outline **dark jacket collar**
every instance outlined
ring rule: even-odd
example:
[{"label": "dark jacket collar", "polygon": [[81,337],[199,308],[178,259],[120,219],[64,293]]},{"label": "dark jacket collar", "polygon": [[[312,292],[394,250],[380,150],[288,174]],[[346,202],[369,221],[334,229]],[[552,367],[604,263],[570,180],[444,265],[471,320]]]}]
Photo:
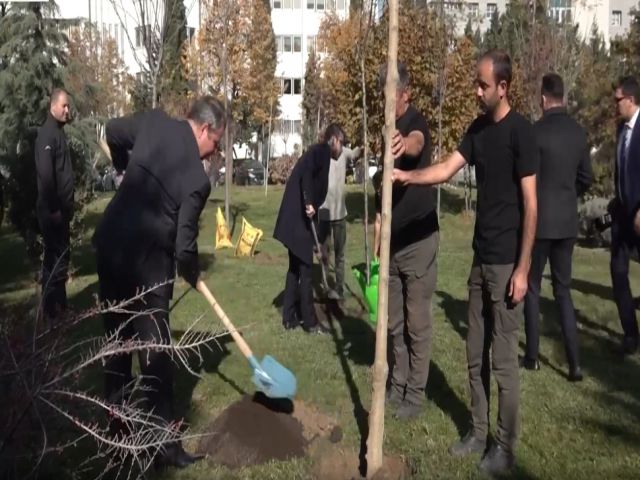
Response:
[{"label": "dark jacket collar", "polygon": [[66,125],[62,122],[60,122],[54,118],[50,111],[49,112],[48,110],[46,123],[53,126],[58,127],[56,128],[61,129]]},{"label": "dark jacket collar", "polygon": [[559,107],[554,107],[550,108],[543,113],[543,117],[545,117],[553,115],[563,114],[567,114],[567,108],[563,106],[557,106]]}]

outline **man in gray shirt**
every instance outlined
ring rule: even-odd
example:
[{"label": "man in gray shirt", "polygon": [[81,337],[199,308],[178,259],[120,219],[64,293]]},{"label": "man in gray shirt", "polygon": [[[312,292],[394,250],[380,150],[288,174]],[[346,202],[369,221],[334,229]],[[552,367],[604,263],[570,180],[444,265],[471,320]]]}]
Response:
[{"label": "man in gray shirt", "polygon": [[327,194],[324,202],[319,209],[319,236],[326,254],[328,257],[329,245],[329,238],[333,236],[333,244],[335,259],[335,290],[342,299],[344,292],[344,250],[346,242],[346,223],[347,211],[345,201],[345,187],[347,162],[356,162],[362,154],[362,148],[351,149],[344,147],[339,158],[330,162],[329,178]]}]

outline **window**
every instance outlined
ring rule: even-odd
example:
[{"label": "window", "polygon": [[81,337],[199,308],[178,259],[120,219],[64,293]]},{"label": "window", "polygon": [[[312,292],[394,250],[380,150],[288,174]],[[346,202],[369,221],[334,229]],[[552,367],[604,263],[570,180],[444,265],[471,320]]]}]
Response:
[{"label": "window", "polygon": [[300,9],[301,7],[301,0],[293,0],[293,8],[296,9]]},{"label": "window", "polygon": [[280,80],[282,81],[281,87],[282,95],[302,95],[302,78],[284,78]]},{"label": "window", "polygon": [[496,11],[497,11],[497,5],[494,3],[488,3],[487,5],[486,14],[486,18],[491,19]]},{"label": "window", "polygon": [[339,10],[344,10],[345,8],[345,0],[337,0],[336,3],[336,8]]},{"label": "window", "polygon": [[286,95],[290,95],[292,92],[292,84],[291,79],[283,79],[282,88],[282,94]]},{"label": "window", "polygon": [[195,28],[193,27],[188,27],[187,25],[186,30],[186,34],[187,40],[192,41],[195,36]]},{"label": "window", "polygon": [[287,9],[291,9],[292,7],[292,0],[283,0],[283,8]]},{"label": "window", "polygon": [[321,11],[323,11],[325,8],[325,0],[316,0],[316,10]]},{"label": "window", "polygon": [[281,9],[282,7],[282,0],[273,0],[273,8],[276,9]]},{"label": "window", "polygon": [[462,2],[445,2],[444,5],[445,10],[454,12],[457,11],[462,11],[463,6]]},{"label": "window", "polygon": [[571,23],[571,13],[572,7],[571,0],[551,0],[549,4],[549,16],[557,22],[562,23]]},{"label": "window", "polygon": [[139,26],[135,28],[135,36],[136,44],[135,42],[136,47],[143,47],[145,43],[145,33],[148,40],[151,35],[151,25],[146,25],[144,26]]},{"label": "window", "polygon": [[471,16],[476,17],[479,15],[479,4],[477,3],[470,3],[469,5],[468,3],[469,12]]},{"label": "window", "polygon": [[308,36],[307,39],[307,53],[311,53],[311,51],[315,50],[315,38],[317,37],[312,36]]},{"label": "window", "polygon": [[307,9],[311,9],[311,10],[315,9],[315,0],[307,0]]},{"label": "window", "polygon": [[281,36],[276,36],[276,47],[278,52],[283,52],[283,37]]},{"label": "window", "polygon": [[114,39],[116,46],[116,50],[119,51],[119,25],[117,24],[115,24],[113,30],[113,34],[112,38]]},{"label": "window", "polygon": [[293,133],[296,134],[301,135],[302,133],[302,124],[301,120],[293,120]]},{"label": "window", "polygon": [[293,39],[293,51],[297,53],[301,52],[302,48],[302,37],[300,36],[294,36]]},{"label": "window", "polygon": [[611,25],[613,26],[620,27],[622,24],[622,12],[620,11],[614,11],[612,12],[612,16]]},{"label": "window", "polygon": [[335,11],[335,0],[325,0],[326,6],[326,10],[333,11]]},{"label": "window", "polygon": [[283,44],[284,46],[283,51],[286,52],[292,52],[292,37],[290,36],[284,36],[283,39]]}]

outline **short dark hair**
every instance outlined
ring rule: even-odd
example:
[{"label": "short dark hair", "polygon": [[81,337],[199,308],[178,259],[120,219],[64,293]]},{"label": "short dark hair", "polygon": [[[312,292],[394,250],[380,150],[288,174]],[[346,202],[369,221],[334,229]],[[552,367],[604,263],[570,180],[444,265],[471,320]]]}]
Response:
[{"label": "short dark hair", "polygon": [[53,105],[59,98],[62,94],[69,96],[68,92],[63,88],[59,87],[52,89],[52,91],[50,97],[50,105]]},{"label": "short dark hair", "polygon": [[512,79],[512,65],[510,56],[504,50],[493,49],[486,52],[480,57],[480,61],[485,60],[491,60],[493,65],[493,72],[496,85],[505,80],[508,89],[510,87]]},{"label": "short dark hair", "polygon": [[324,142],[328,142],[333,137],[342,138],[342,144],[347,143],[347,139],[345,134],[342,128],[336,123],[331,123],[326,129],[324,135]]},{"label": "short dark hair", "polygon": [[207,95],[196,99],[192,104],[188,113],[187,118],[201,125],[206,124],[210,125],[210,129],[218,129],[224,127],[226,123],[226,116],[224,107],[218,99],[212,96]]},{"label": "short dark hair", "polygon": [[544,96],[557,101],[562,101],[564,98],[564,85],[562,77],[556,73],[548,73],[543,76],[542,81],[541,92]]},{"label": "short dark hair", "polygon": [[617,89],[621,90],[624,96],[633,98],[634,104],[638,105],[640,102],[640,86],[638,82],[635,77],[627,76],[620,79],[617,85]]},{"label": "short dark hair", "polygon": [[[405,90],[409,87],[410,83],[410,76],[406,66],[404,63],[399,61],[397,64],[398,78],[398,87],[403,90]],[[380,67],[379,72],[379,86],[380,90],[385,89],[386,81],[388,65],[387,62]]]}]

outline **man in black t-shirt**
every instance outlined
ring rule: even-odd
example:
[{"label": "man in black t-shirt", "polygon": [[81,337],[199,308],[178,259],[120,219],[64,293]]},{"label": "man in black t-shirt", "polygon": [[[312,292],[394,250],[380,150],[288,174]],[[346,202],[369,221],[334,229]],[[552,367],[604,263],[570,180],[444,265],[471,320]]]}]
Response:
[{"label": "man in black t-shirt", "polygon": [[[451,453],[460,456],[485,452],[489,424],[488,419],[490,372],[492,367],[498,384],[499,406],[496,442],[481,460],[480,469],[489,474],[507,473],[514,466],[514,451],[517,435],[519,396],[518,331],[523,314],[522,302],[527,291],[527,282],[537,218],[536,176],[539,162],[532,125],[522,116],[510,109],[507,94],[512,75],[510,57],[505,53],[491,50],[480,58],[477,68],[477,96],[485,111],[469,127],[458,149],[445,161],[426,169],[410,171],[394,170],[394,182],[406,185],[418,184],[431,185],[442,183],[450,178],[467,163],[475,167],[478,192],[476,221],[473,242],[474,258],[468,283],[469,291],[467,350],[473,428],[462,440],[451,447]],[[483,317],[483,308],[492,313],[487,319]]]},{"label": "man in black t-shirt", "polygon": [[[397,408],[396,416],[401,419],[410,419],[420,414],[424,401],[431,354],[432,325],[431,302],[436,282],[436,257],[438,246],[438,223],[433,189],[429,186],[415,185],[410,186],[394,185],[392,196],[391,238],[390,246],[388,330],[392,340],[394,361],[388,398],[389,404]],[[406,67],[398,63],[399,82],[396,101],[396,130],[391,148],[395,167],[409,170],[428,167],[431,162],[431,146],[430,135],[426,120],[420,112],[410,104],[409,77]],[[377,215],[376,220],[375,252],[378,257],[381,207],[380,195],[376,194]],[[380,84],[384,86],[387,70],[386,66],[381,69]]]}]

